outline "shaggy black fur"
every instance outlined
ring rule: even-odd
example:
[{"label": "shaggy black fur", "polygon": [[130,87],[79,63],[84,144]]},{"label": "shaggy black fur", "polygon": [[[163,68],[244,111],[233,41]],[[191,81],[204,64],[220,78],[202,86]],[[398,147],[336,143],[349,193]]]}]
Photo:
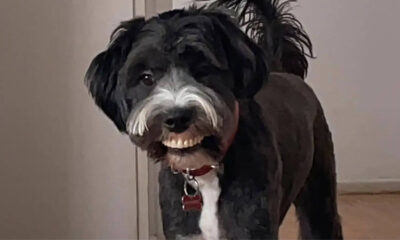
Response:
[{"label": "shaggy black fur", "polygon": [[219,0],[214,5],[224,5],[229,8],[233,9],[237,16],[240,25],[244,27],[246,33],[265,50],[268,56],[269,64],[273,71],[280,71],[292,73],[304,78],[307,72],[308,67],[308,63],[306,56],[313,57],[312,44],[302,25],[293,14],[289,12],[291,8],[290,4],[297,0],[288,0],[284,1],[276,0],[253,0],[249,1],[237,0]]},{"label": "shaggy black fur", "polygon": [[[94,59],[87,72],[86,83],[97,104],[116,125],[121,132],[127,133],[127,122],[133,109],[151,95],[154,88],[143,84],[138,77],[146,69],[152,69],[156,81],[163,81],[171,66],[181,69],[198,83],[214,91],[229,108],[220,111],[232,111],[235,100],[240,104],[239,128],[233,143],[221,161],[224,167],[219,176],[221,191],[218,205],[218,216],[225,237],[229,239],[277,239],[279,226],[282,222],[291,203],[295,204],[303,239],[342,239],[340,220],[337,211],[335,162],[331,137],[322,108],[316,96],[304,80],[308,66],[307,56],[312,56],[312,44],[298,20],[289,12],[289,4],[295,1],[259,0],[221,0],[207,8],[169,11],[147,21],[140,18],[122,23],[114,32],[109,47]],[[164,232],[167,239],[175,239],[179,236],[188,236],[202,233],[198,227],[199,213],[182,211],[181,204],[183,176],[172,174],[166,163],[162,162],[163,166],[159,174],[160,194]],[[131,136],[132,141],[157,158],[165,153],[166,149],[157,138],[160,128],[155,119],[145,137]],[[234,16],[227,14],[226,8],[233,10]],[[246,29],[244,34],[239,28]]]}]

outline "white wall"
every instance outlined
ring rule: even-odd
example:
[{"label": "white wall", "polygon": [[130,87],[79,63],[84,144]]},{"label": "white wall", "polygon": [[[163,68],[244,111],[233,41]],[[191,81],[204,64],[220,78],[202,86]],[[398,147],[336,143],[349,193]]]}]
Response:
[{"label": "white wall", "polygon": [[186,7],[194,3],[194,0],[172,0],[173,9],[178,9]]},{"label": "white wall", "polygon": [[400,0],[387,0],[383,1],[369,0],[334,1],[328,0],[308,0],[300,2],[299,7],[294,10],[313,40],[317,59],[312,61],[310,72],[307,82],[311,84],[321,99],[333,132],[335,142],[338,174],[339,181],[343,182],[396,181],[400,182],[400,83],[400,44]]},{"label": "white wall", "polygon": [[133,238],[137,236],[136,201],[134,150],[127,138],[121,136],[111,122],[97,108],[89,96],[83,82],[83,77],[90,60],[101,50],[105,48],[110,33],[120,20],[132,17],[132,0],[0,0],[0,203],[0,238],[35,238],[40,239],[71,238],[79,239],[96,238],[110,239],[123,238]]}]

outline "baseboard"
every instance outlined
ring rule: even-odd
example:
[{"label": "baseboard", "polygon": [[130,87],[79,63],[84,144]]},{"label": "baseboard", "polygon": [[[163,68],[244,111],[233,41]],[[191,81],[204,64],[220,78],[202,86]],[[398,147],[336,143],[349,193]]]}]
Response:
[{"label": "baseboard", "polygon": [[361,193],[379,193],[396,192],[400,192],[400,179],[376,179],[378,180],[358,181],[339,181],[338,184],[338,191],[340,194]]}]

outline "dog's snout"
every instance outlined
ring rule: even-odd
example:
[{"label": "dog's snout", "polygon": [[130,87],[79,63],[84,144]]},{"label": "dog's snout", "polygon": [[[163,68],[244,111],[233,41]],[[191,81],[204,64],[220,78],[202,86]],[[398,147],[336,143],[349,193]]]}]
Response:
[{"label": "dog's snout", "polygon": [[176,133],[182,132],[189,128],[189,127],[193,120],[195,112],[194,109],[174,109],[168,113],[164,123],[165,128],[172,132],[178,132]]}]

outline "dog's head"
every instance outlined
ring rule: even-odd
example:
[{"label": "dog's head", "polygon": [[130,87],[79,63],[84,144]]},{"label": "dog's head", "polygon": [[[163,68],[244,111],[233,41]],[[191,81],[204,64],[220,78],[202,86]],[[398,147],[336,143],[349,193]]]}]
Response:
[{"label": "dog's head", "polygon": [[147,21],[141,18],[122,23],[113,33],[108,48],[94,59],[87,72],[86,83],[97,104],[116,125],[121,132],[127,133],[135,144],[148,152],[150,157],[157,160],[165,160],[176,169],[197,168],[207,164],[214,164],[221,159],[228,141],[236,129],[236,103],[239,98],[251,98],[258,90],[267,77],[267,67],[262,49],[243,33],[227,14],[200,9],[177,10],[164,13]]}]

